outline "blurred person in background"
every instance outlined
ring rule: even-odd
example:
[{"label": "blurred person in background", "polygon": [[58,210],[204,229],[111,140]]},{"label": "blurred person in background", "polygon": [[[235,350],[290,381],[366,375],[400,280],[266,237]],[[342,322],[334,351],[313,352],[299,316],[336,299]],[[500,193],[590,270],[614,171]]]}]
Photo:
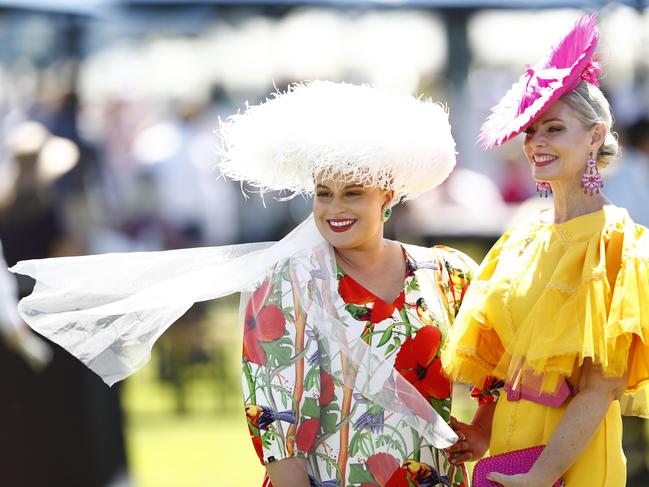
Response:
[{"label": "blurred person in background", "polygon": [[532,187],[529,183],[530,179],[528,170],[525,163],[519,158],[511,157],[507,157],[503,162],[504,169],[503,174],[500,180],[500,188],[503,199],[506,203],[511,204],[522,203],[533,195]]},{"label": "blurred person in background", "polygon": [[[492,148],[525,131],[524,151],[541,194],[553,193],[554,210],[539,212],[506,233],[489,252],[469,292],[442,357],[447,360],[451,376],[478,386],[496,377],[506,383],[493,414],[491,433],[473,425],[459,425],[468,438],[451,449],[455,463],[479,458],[471,437],[489,438],[490,455],[508,454],[498,460],[508,474],[495,465],[485,472],[486,478],[503,486],[549,487],[562,478],[565,486],[604,485],[610,487],[626,485],[626,463],[622,447],[622,413],[648,417],[649,350],[647,341],[649,298],[649,241],[647,229],[634,223],[625,209],[613,206],[601,192],[602,180],[598,170],[616,159],[619,144],[611,131],[612,119],[609,104],[597,86],[601,65],[592,57],[599,37],[596,16],[584,16],[550,53],[526,73],[503,98],[480,130],[484,148]],[[526,457],[529,469],[514,470],[514,458]],[[528,449],[543,445],[534,455]]]},{"label": "blurred person in background", "polygon": [[[0,202],[0,233],[4,246],[5,256],[9,265],[13,265],[25,255],[41,258],[66,253],[63,249],[65,242],[62,225],[55,200],[57,196],[55,183],[58,178],[74,167],[78,158],[78,148],[67,139],[58,138],[54,140],[46,127],[36,121],[28,121],[19,124],[9,132],[5,141],[8,147],[9,157],[4,163],[8,165],[11,183],[7,186]],[[28,294],[30,281],[19,276],[20,294]],[[64,154],[53,154],[50,150],[58,145],[63,147]]]},{"label": "blurred person in background", "polygon": [[211,109],[222,110],[221,101],[197,98],[184,98],[158,105],[123,99],[110,99],[89,111],[88,118],[94,126],[93,135],[100,150],[100,183],[91,196],[95,220],[100,224],[91,232],[90,241],[91,250],[95,253],[114,251],[157,250],[206,245],[225,245],[243,240],[239,213],[238,184],[218,177],[215,168],[216,144],[210,126],[216,116]]},{"label": "blurred person in background", "polygon": [[[3,436],[0,445],[0,484],[24,487],[37,487],[45,485],[59,485],[85,487],[104,487],[127,471],[118,391],[103,388],[100,381],[75,359],[56,346],[52,346],[51,359],[43,370],[34,369],[10,348],[0,343],[0,428]],[[78,163],[79,149],[71,140],[53,136],[39,122],[27,121],[16,126],[7,136],[6,143],[10,158],[3,163],[10,165],[13,183],[8,186],[0,204],[0,239],[3,243],[7,262],[11,266],[20,260],[68,254],[75,249],[66,233],[59,210],[62,195],[57,190],[57,182]],[[22,298],[31,291],[34,281],[19,275],[18,292]]]},{"label": "blurred person in background", "polygon": [[[509,220],[512,210],[504,202],[498,188],[490,178],[482,173],[458,166],[444,183],[434,190],[426,193],[414,200],[406,202],[405,208],[398,213],[399,219],[393,222],[397,235],[411,235],[415,238],[423,237],[428,240],[440,236],[455,238],[470,235],[485,242],[486,249],[490,247],[502,232],[503,222]],[[471,193],[471,198],[466,197]]]},{"label": "blurred person in background", "polygon": [[628,210],[634,221],[645,226],[649,226],[649,120],[645,118],[637,121],[626,128],[624,138],[627,143],[624,147],[621,158],[617,163],[603,172],[603,176],[606,180],[606,193],[613,203]]},{"label": "blurred person in background", "polygon": [[3,341],[5,346],[17,353],[36,370],[40,370],[50,362],[52,355],[51,348],[43,341],[33,334],[29,328],[24,324],[17,313],[18,291],[14,276],[9,273],[0,242],[0,341]]},{"label": "blurred person in background", "polygon": [[[623,137],[626,143],[623,149],[621,159],[611,166],[609,171],[604,172],[603,176],[606,181],[606,193],[613,203],[622,207],[627,208],[634,221],[645,226],[649,226],[649,119],[641,118],[627,127]],[[645,422],[640,417],[628,416],[623,418],[624,422],[624,444],[627,460],[629,485],[640,485],[641,481],[646,480],[648,447],[645,430]]]},{"label": "blurred person in background", "polygon": [[134,158],[141,176],[149,180],[152,187],[151,197],[146,203],[152,211],[151,217],[157,220],[162,238],[160,248],[178,248],[205,245],[225,245],[240,241],[240,225],[238,213],[238,188],[236,183],[221,178],[215,173],[214,160],[216,151],[214,137],[208,128],[209,121],[204,120],[208,107],[207,100],[198,99],[194,100],[185,99],[174,102],[168,115],[158,117],[141,130],[134,139],[132,149]]},{"label": "blurred person in background", "polygon": [[[159,250],[211,245],[224,245],[242,241],[239,208],[239,185],[218,175],[215,169],[216,142],[210,126],[216,117],[211,113],[208,99],[187,97],[173,101],[161,114],[151,117],[133,135],[132,144],[124,154],[135,163],[133,187],[122,210],[122,223],[118,227],[125,243],[138,250]],[[211,361],[216,369],[225,368],[229,354],[221,341],[206,341],[206,306],[195,305],[183,316],[172,330],[161,338],[158,348],[158,367],[160,379],[173,388],[176,401],[176,412],[184,415],[187,411],[187,387],[194,365]],[[245,227],[258,228],[257,220],[264,220],[264,213],[258,211]],[[266,223],[272,226],[274,222],[270,217]],[[216,348],[209,354],[209,346]]]},{"label": "blurred person in background", "polygon": [[[468,482],[465,467],[452,465],[443,449],[458,440],[450,417],[452,385],[442,371],[439,353],[472,275],[472,260],[451,248],[422,248],[383,239],[383,226],[396,202],[417,196],[444,181],[455,164],[455,145],[445,111],[438,104],[348,84],[314,82],[298,86],[229,120],[221,128],[223,143],[220,165],[223,175],[246,183],[261,192],[285,189],[291,195],[315,193],[314,214],[276,244],[257,244],[21,262],[11,270],[34,277],[38,283],[33,294],[20,302],[21,315],[36,329],[57,342],[112,385],[146,364],[155,340],[193,304],[243,290],[241,315],[244,321],[243,372],[245,412],[253,445],[267,470],[266,486],[348,485],[361,483],[465,486]],[[492,405],[492,390],[474,392]]]}]

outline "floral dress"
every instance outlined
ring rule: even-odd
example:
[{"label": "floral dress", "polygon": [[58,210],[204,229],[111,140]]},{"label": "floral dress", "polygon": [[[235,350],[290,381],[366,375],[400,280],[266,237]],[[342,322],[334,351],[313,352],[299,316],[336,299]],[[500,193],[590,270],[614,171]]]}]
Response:
[{"label": "floral dress", "polygon": [[[292,291],[293,276],[288,272],[278,269],[253,292],[247,303],[244,327],[243,370],[243,389],[246,415],[253,444],[263,464],[298,455],[306,459],[309,477],[313,486],[404,486],[430,487],[440,485],[456,487],[468,485],[466,469],[450,465],[443,451],[436,449],[398,415],[378,405],[345,385],[342,379],[344,363],[330,358],[326,367],[321,366],[325,358],[319,345],[317,333],[304,317]],[[372,349],[379,349],[387,361],[425,397],[446,422],[450,421],[452,385],[443,372],[440,352],[471,278],[475,263],[464,254],[446,247],[427,248],[404,246],[406,266],[403,289],[394,302],[388,303],[371,293],[338,267],[336,276],[338,288],[335,307],[349,332],[361,337]],[[422,276],[435,285],[422,290]]]}]

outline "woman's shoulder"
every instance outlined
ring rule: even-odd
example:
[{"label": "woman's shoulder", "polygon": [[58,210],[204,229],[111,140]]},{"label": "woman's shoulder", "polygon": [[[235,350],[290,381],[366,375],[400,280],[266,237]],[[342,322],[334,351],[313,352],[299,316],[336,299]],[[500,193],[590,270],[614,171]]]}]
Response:
[{"label": "woman's shoulder", "polygon": [[551,241],[559,251],[548,253],[553,272],[551,281],[553,286],[559,283],[571,287],[586,285],[599,276],[607,275],[612,284],[628,258],[638,258],[649,259],[648,229],[634,223],[626,209],[612,205],[604,205],[601,209],[572,218],[561,223],[542,222],[537,230],[537,245],[545,245]]},{"label": "woman's shoulder", "polygon": [[640,225],[635,224],[626,209],[609,204],[597,210],[577,216],[563,222],[558,223],[554,222],[554,211],[550,208],[541,209],[532,213],[512,226],[498,242],[504,244],[507,240],[513,245],[522,238],[526,240],[533,239],[540,236],[544,241],[549,233],[559,236],[568,247],[573,244],[603,241],[605,243],[614,236],[624,233],[629,238],[646,233],[646,229]]},{"label": "woman's shoulder", "polygon": [[[578,217],[563,224],[557,225],[557,229],[568,235],[569,242],[575,244],[581,242],[585,243],[585,249],[592,248],[598,248],[605,249],[605,253],[608,257],[617,254],[621,260],[631,256],[649,258],[649,230],[645,227],[635,223],[625,208],[612,205],[605,205],[601,210]],[[596,257],[596,252],[589,252]]]},{"label": "woman's shoulder", "polygon": [[630,215],[627,209],[622,207],[618,207],[613,205],[607,205],[603,208],[604,218],[604,225],[607,230],[612,231],[616,231],[620,233],[627,233],[630,237],[645,238],[649,230],[644,226],[636,223]]},{"label": "woman's shoulder", "polygon": [[635,223],[629,214],[626,209],[612,206],[605,208],[606,217],[604,226],[599,239],[601,244],[605,247],[607,255],[618,254],[622,262],[629,258],[649,261],[649,231],[646,227]]}]

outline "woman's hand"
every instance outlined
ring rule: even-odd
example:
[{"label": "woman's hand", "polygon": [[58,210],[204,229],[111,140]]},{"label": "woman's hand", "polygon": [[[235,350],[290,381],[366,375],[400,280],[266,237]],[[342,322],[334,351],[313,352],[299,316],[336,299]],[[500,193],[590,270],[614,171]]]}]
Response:
[{"label": "woman's hand", "polygon": [[452,464],[459,464],[468,461],[476,461],[483,457],[488,449],[490,441],[493,417],[496,405],[495,403],[483,403],[478,407],[471,424],[462,423],[451,417],[450,427],[455,431],[459,438],[457,443],[445,450],[448,454],[449,460]]},{"label": "woman's hand", "polygon": [[450,425],[460,439],[445,451],[449,454],[449,461],[453,464],[459,464],[468,461],[476,461],[483,457],[489,446],[490,436],[490,432],[480,425],[476,424],[468,424],[458,421],[452,416]]}]

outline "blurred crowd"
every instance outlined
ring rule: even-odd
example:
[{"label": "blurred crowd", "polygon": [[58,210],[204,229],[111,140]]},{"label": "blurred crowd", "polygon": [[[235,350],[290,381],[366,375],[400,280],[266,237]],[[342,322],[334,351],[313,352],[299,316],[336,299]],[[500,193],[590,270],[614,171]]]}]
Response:
[{"label": "blurred crowd", "polygon": [[[217,120],[244,108],[246,99],[255,102],[296,78],[289,73],[281,82],[266,79],[263,88],[237,93],[214,81],[193,96],[133,96],[127,93],[94,98],[81,91],[66,65],[31,70],[30,89],[17,89],[12,83],[22,83],[20,62],[3,66],[1,83],[6,88],[0,99],[0,240],[6,263],[0,262],[0,393],[0,484],[24,487],[41,486],[91,487],[128,485],[119,387],[108,389],[90,372],[55,346],[30,334],[15,312],[16,299],[30,294],[32,283],[1,270],[25,259],[110,252],[156,250],[279,239],[310,213],[310,199],[298,197],[282,202],[282,194],[257,195],[254,190],[221,178],[216,169],[218,154]],[[443,187],[397,209],[389,230],[394,238],[443,244],[448,238],[478,241],[485,249],[518,217],[540,204],[522,152],[515,144],[483,158],[461,141],[476,138],[462,123],[460,99],[472,92],[440,88],[440,78],[420,76],[412,89],[448,102],[459,144],[459,166]],[[604,193],[616,204],[627,208],[637,223],[649,226],[649,101],[639,98],[632,115],[623,116],[615,126],[623,145],[623,157],[604,172]],[[179,377],[172,362],[160,370],[163,377]],[[613,107],[624,105],[611,89]],[[78,70],[86,61],[82,58],[73,60]],[[353,75],[349,81],[373,81]],[[194,323],[202,311],[186,320]],[[188,354],[196,357],[196,346]]]}]

